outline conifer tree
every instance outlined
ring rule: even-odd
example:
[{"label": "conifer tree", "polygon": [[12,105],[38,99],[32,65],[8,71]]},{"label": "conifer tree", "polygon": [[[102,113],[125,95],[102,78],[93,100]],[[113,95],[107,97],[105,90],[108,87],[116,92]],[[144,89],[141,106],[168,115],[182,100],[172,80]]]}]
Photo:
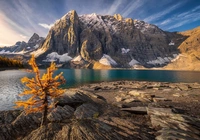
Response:
[{"label": "conifer tree", "polygon": [[28,99],[24,101],[17,101],[16,104],[15,108],[18,108],[23,107],[24,110],[26,114],[32,113],[41,112],[43,113],[41,122],[41,126],[47,122],[47,114],[50,109],[54,107],[55,103],[55,102],[52,101],[53,99],[60,96],[64,93],[64,89],[60,89],[59,87],[60,85],[65,83],[65,80],[61,73],[54,77],[53,78],[53,74],[56,69],[56,65],[52,62],[46,73],[45,72],[41,78],[40,73],[40,72],[36,63],[33,55],[29,61],[29,64],[32,68],[31,72],[35,74],[35,78],[30,78],[26,77],[22,78],[21,81],[26,87],[23,92],[19,94],[20,96],[29,95]]}]

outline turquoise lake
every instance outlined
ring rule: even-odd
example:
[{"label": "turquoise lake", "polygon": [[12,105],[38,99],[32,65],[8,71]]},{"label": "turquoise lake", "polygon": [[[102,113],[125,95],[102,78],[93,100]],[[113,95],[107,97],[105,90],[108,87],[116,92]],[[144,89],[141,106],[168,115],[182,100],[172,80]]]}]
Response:
[{"label": "turquoise lake", "polygon": [[[151,70],[102,70],[80,69],[60,69],[55,72],[55,74],[61,73],[62,71],[64,76],[67,81],[66,85],[64,85],[65,88],[74,87],[90,83],[105,81],[129,80],[142,81],[150,81],[171,82],[180,82],[191,83],[195,82],[200,83],[200,72],[194,71],[173,71]],[[8,70],[4,71],[0,71],[0,110],[4,110],[13,109],[14,101],[23,99],[24,98],[17,95],[22,92],[24,87],[21,83],[20,79],[25,76],[29,77],[33,77],[33,74],[25,72],[24,70]],[[41,70],[41,73],[45,72],[45,70]]]}]

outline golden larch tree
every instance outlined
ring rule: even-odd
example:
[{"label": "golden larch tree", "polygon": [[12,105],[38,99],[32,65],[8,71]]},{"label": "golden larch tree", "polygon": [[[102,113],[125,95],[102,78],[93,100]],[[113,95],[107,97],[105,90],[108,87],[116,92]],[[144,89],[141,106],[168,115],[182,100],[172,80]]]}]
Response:
[{"label": "golden larch tree", "polygon": [[60,96],[64,93],[64,89],[59,88],[60,85],[65,83],[65,80],[61,73],[54,77],[53,78],[53,74],[56,69],[56,65],[52,62],[49,68],[47,68],[46,74],[45,72],[41,78],[40,73],[40,72],[38,67],[35,61],[35,57],[32,55],[31,59],[29,60],[29,64],[32,68],[31,72],[35,74],[35,78],[30,78],[26,77],[22,78],[21,81],[26,87],[23,92],[19,94],[20,96],[29,95],[28,99],[24,101],[17,101],[15,102],[16,104],[15,108],[19,108],[23,107],[26,114],[32,113],[41,112],[43,113],[41,122],[41,126],[44,124],[46,124],[48,111],[55,106],[55,102],[53,102],[53,99]]}]

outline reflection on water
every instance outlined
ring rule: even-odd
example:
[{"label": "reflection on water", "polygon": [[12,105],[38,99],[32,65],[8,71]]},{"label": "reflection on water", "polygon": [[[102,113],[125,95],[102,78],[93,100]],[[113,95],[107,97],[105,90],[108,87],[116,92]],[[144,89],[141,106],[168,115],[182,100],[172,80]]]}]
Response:
[{"label": "reflection on water", "polygon": [[[82,69],[84,70],[78,69],[58,69],[55,74],[61,73],[62,71],[64,76],[67,81],[66,85],[64,85],[65,88],[77,86],[82,85],[88,83],[92,83],[102,81],[127,80],[151,81],[172,82],[185,82],[187,83],[196,82],[200,83],[200,72],[184,71],[168,71],[146,70],[96,70]],[[21,70],[8,70],[6,71],[0,71],[0,110],[3,110],[12,109],[13,106],[15,101],[20,99],[24,97],[21,97],[17,95],[22,92],[24,87],[21,83],[20,80],[23,76],[31,77],[34,75]],[[41,74],[45,72],[45,70],[41,70]]]},{"label": "reflection on water", "polygon": [[15,71],[16,70],[12,71],[4,71],[0,72],[0,110],[3,110],[11,106],[9,105],[18,99],[20,99],[21,98],[17,95],[23,90],[23,86],[20,82],[20,80],[25,74],[20,71]]}]

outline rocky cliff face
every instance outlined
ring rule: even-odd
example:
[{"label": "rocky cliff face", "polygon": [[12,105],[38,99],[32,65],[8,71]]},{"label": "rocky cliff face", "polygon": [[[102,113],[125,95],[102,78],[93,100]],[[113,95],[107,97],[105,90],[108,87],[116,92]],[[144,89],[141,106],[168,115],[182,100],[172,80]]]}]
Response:
[{"label": "rocky cliff face", "polygon": [[105,15],[99,15],[95,14],[83,15],[78,16],[74,10],[66,14],[61,19],[56,22],[49,32],[44,42],[35,54],[38,54],[38,59],[44,59],[48,54],[52,52],[56,52],[60,55],[67,53],[71,57],[73,58],[80,55],[84,61],[93,64],[100,61],[104,56],[104,55],[108,55],[111,60],[116,62],[115,65],[109,63],[105,64],[116,67],[134,67],[140,65],[147,67],[162,66],[168,64],[179,53],[178,46],[187,38],[182,35],[175,33],[166,32],[158,28],[157,26],[149,24],[143,21],[135,20],[128,18],[124,19],[121,15],[117,14],[113,16]]}]

